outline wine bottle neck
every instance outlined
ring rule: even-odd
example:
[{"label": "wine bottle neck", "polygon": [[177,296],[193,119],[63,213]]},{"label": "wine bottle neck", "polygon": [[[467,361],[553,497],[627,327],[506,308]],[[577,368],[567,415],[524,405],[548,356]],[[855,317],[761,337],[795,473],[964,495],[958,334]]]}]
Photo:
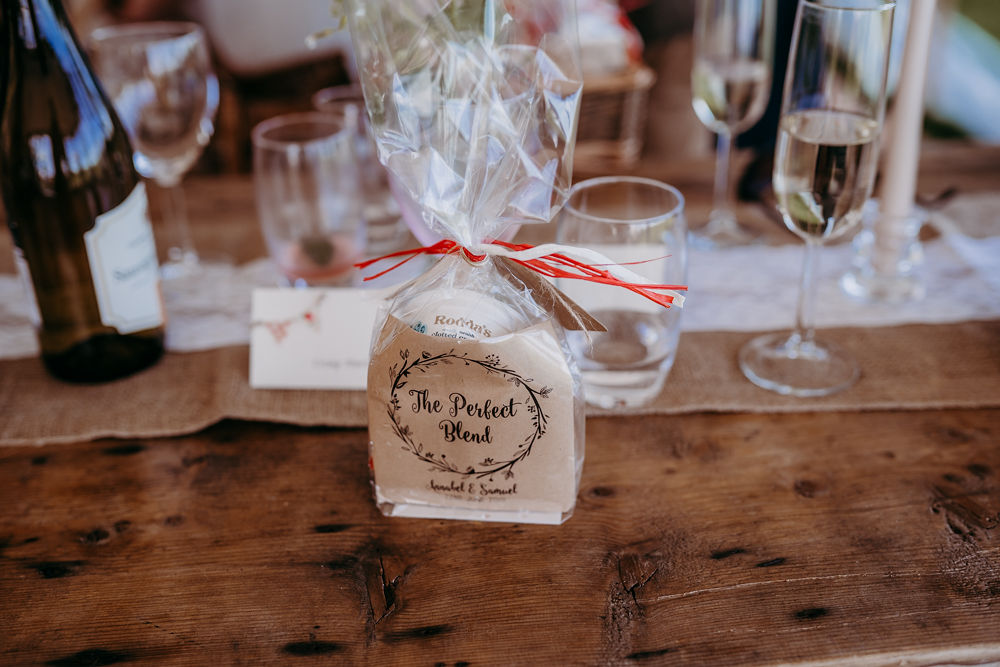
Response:
[{"label": "wine bottle neck", "polygon": [[12,39],[20,43],[21,48],[32,50],[37,49],[42,43],[55,44],[65,43],[69,49],[79,51],[79,45],[61,0],[0,0],[3,24],[9,27],[7,32]]},{"label": "wine bottle neck", "polygon": [[[103,94],[90,66],[89,61],[77,38],[61,0],[0,0],[3,11],[2,21],[9,27],[5,32],[10,43],[6,51],[9,55],[9,84],[7,94],[12,95],[11,89],[19,82],[33,81],[37,83],[47,81],[46,87],[33,86],[32,91],[22,95],[48,97],[55,88],[66,88],[69,95],[77,104],[102,117],[108,116],[101,108]],[[103,124],[110,126],[110,121]]]},{"label": "wine bottle neck", "polygon": [[[77,40],[61,0],[0,0],[8,58],[4,91],[0,91],[0,150],[10,154],[0,155],[0,168],[22,168],[31,175],[33,186],[42,192],[54,192],[67,171],[74,173],[74,184],[93,178],[90,172],[99,168],[113,173],[127,195],[137,181],[131,162],[131,151],[126,134]],[[110,208],[122,199],[117,189],[114,196],[105,191],[92,196],[105,197],[102,208]],[[0,187],[5,201],[18,196],[4,182]]]}]

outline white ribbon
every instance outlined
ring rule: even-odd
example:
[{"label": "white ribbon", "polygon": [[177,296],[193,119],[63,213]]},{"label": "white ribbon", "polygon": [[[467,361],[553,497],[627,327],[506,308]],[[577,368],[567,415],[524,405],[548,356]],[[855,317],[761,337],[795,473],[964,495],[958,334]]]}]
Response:
[{"label": "white ribbon", "polygon": [[649,279],[612,260],[600,253],[588,248],[551,243],[542,244],[523,250],[512,250],[500,245],[491,243],[482,243],[469,249],[470,254],[499,256],[521,261],[529,261],[557,254],[606,270],[619,280],[640,286],[673,297],[672,305],[683,307],[685,297],[675,290],[655,287],[650,287],[660,283],[649,283]]}]

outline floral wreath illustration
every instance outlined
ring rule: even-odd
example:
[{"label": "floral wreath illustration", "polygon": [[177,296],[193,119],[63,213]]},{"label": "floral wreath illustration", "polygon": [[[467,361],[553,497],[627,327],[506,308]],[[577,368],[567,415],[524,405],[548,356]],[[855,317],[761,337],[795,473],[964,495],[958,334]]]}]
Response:
[{"label": "floral wreath illustration", "polygon": [[[433,355],[425,351],[417,359],[410,361],[409,350],[400,350],[401,364],[394,364],[390,369],[392,389],[387,411],[395,433],[404,443],[403,450],[411,453],[436,470],[477,478],[489,477],[502,472],[506,480],[514,476],[513,467],[529,455],[535,442],[546,433],[547,418],[542,408],[540,399],[547,398],[552,391],[551,387],[534,388],[531,384],[534,380],[523,376],[502,364],[499,356],[492,354],[485,356],[482,360],[469,357],[468,353],[456,354],[453,348],[450,352]],[[485,370],[488,375],[500,375],[505,377],[507,382],[524,389],[528,394],[527,410],[531,415],[532,432],[518,445],[519,453],[508,460],[496,461],[488,456],[475,466],[469,466],[463,471],[448,460],[445,454],[436,454],[424,449],[423,443],[415,442],[409,426],[401,423],[399,416],[401,404],[397,393],[407,385],[409,376],[414,372],[426,373],[428,369],[438,365],[450,365],[457,362],[477,366]]]}]

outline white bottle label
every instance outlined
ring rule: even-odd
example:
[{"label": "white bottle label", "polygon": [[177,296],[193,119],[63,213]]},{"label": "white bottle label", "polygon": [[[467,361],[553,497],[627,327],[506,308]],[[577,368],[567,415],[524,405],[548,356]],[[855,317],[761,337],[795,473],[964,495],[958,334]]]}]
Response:
[{"label": "white bottle label", "polygon": [[102,322],[125,334],[163,325],[163,311],[159,287],[158,264],[154,239],[147,209],[148,205],[144,183],[140,183],[120,205],[97,217],[93,228],[84,234],[84,238]]}]

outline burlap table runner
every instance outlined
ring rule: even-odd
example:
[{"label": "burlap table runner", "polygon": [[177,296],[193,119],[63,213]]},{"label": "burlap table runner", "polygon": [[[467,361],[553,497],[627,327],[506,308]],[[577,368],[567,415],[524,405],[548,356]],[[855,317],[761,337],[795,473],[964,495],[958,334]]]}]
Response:
[{"label": "burlap table runner", "polygon": [[[192,433],[225,418],[280,422],[311,426],[364,427],[367,422],[365,394],[359,391],[254,390],[248,385],[248,347],[238,346],[194,353],[170,354],[150,370],[111,384],[88,386],[68,385],[48,377],[37,358],[0,362],[0,445],[14,445],[68,442],[104,437],[143,438]],[[951,324],[826,330],[823,336],[838,342],[856,356],[863,368],[862,379],[848,391],[829,397],[808,400],[783,397],[755,387],[741,376],[736,360],[737,350],[753,333],[686,333],[682,337],[675,366],[661,395],[648,406],[614,414],[663,414],[705,411],[744,412],[784,412],[954,408],[1000,406],[1000,320]],[[596,408],[591,415],[609,414]]]}]

